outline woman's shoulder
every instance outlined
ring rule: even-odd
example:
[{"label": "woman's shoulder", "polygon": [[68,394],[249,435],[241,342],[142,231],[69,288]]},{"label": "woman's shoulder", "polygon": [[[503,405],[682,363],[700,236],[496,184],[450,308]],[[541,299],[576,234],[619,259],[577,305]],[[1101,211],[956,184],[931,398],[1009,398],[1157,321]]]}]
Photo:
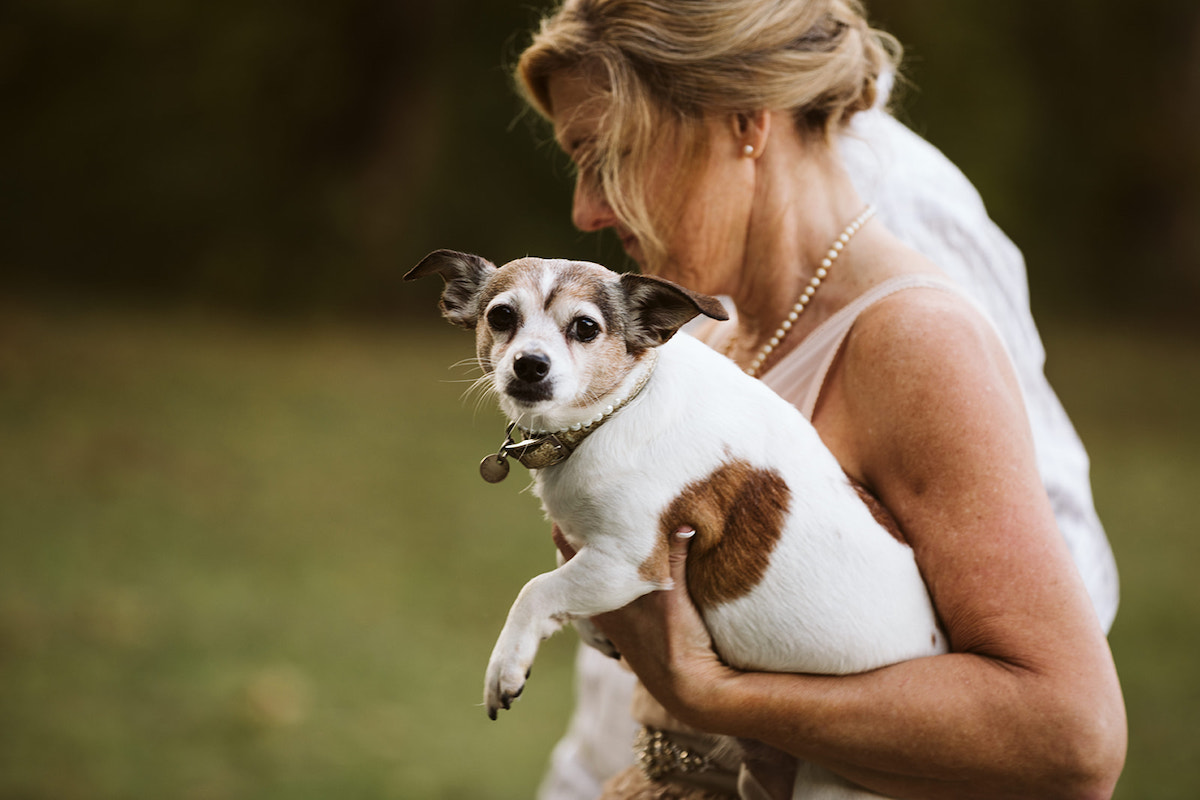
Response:
[{"label": "woman's shoulder", "polygon": [[976,304],[948,278],[938,274],[906,275],[886,282],[876,288],[883,290],[879,299],[862,310],[850,332],[849,340],[860,345],[891,350],[920,349],[938,349],[942,343],[955,345],[963,335],[984,339],[996,337],[993,327]]},{"label": "woman's shoulder", "polygon": [[871,351],[897,352],[938,350],[942,343],[952,344],[963,335],[988,338],[995,337],[994,327],[981,308],[962,287],[923,255],[902,242],[888,230],[878,230],[862,260],[855,279],[848,288],[851,298],[843,303],[852,317],[847,335],[847,349],[870,347]]},{"label": "woman's shoulder", "polygon": [[974,302],[945,281],[932,281],[886,295],[859,314],[845,341],[841,364],[847,397],[854,397],[890,418],[920,419],[934,409],[943,412],[953,407],[978,406],[978,397],[998,390],[1019,405],[1020,391],[1008,354],[993,326]]}]

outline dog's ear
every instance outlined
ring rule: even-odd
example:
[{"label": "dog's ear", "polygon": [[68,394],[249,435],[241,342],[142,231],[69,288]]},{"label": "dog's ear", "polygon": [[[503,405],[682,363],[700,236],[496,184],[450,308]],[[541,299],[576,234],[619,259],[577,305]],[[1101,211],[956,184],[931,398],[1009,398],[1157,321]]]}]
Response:
[{"label": "dog's ear", "polygon": [[444,317],[453,324],[469,329],[474,329],[478,319],[478,298],[480,290],[498,267],[480,256],[442,249],[431,253],[404,276],[404,280],[411,280],[436,273],[444,279],[445,285],[439,305]]},{"label": "dog's ear", "polygon": [[625,295],[629,314],[626,337],[630,346],[636,348],[653,347],[665,343],[685,324],[700,314],[719,320],[728,320],[728,314],[716,298],[689,290],[665,279],[632,273],[621,275],[620,284]]}]

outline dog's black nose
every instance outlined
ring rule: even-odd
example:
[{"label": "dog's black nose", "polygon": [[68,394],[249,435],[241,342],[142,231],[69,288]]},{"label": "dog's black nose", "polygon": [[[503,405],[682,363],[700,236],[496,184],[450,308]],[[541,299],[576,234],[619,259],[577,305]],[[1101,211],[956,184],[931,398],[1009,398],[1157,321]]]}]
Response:
[{"label": "dog's black nose", "polygon": [[526,383],[536,383],[541,381],[548,375],[551,366],[549,358],[539,353],[527,353],[517,356],[514,362],[514,371],[518,379]]}]

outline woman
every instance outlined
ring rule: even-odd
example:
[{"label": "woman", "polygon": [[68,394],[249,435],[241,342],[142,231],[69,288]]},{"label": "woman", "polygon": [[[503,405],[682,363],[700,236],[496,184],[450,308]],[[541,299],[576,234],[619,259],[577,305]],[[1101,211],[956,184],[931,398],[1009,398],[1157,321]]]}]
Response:
[{"label": "woman", "polygon": [[[1041,350],[1026,316],[1022,277],[1015,292],[988,291],[993,266],[1016,255],[995,234],[973,194],[960,185],[925,187],[920,170],[890,187],[889,155],[929,155],[877,111],[863,116],[867,155],[845,136],[859,113],[872,109],[898,49],[887,35],[871,30],[854,0],[658,0],[567,0],[522,56],[518,72],[531,103],[553,123],[557,140],[579,168],[573,222],[585,231],[613,228],[640,268],[703,292],[731,296],[738,315],[732,330],[709,331],[706,340],[801,407],[849,475],[870,489],[894,515],[913,549],[954,651],[852,677],[739,673],[721,664],[684,589],[656,593],[598,620],[650,694],[679,721],[703,730],[758,740],[884,795],[900,797],[1108,797],[1123,765],[1126,731],[1122,699],[1104,633],[1116,608],[1115,572],[1086,487],[1086,461],[1040,372]],[[978,305],[936,263],[904,243],[903,234],[980,293]],[[686,549],[677,543],[671,574],[682,588]],[[957,174],[932,158],[925,172],[954,184]],[[879,197],[894,234],[863,196]],[[947,207],[946,197],[966,197],[966,207]],[[845,167],[855,162],[859,186]]]}]

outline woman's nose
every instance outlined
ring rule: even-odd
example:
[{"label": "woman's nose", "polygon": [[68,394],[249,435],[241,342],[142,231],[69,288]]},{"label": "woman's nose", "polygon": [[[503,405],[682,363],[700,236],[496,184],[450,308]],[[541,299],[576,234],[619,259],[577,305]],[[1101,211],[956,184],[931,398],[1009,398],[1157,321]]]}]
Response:
[{"label": "woman's nose", "polygon": [[584,232],[598,231],[616,224],[617,218],[598,186],[581,178],[576,181],[573,203],[572,220],[575,227]]}]

